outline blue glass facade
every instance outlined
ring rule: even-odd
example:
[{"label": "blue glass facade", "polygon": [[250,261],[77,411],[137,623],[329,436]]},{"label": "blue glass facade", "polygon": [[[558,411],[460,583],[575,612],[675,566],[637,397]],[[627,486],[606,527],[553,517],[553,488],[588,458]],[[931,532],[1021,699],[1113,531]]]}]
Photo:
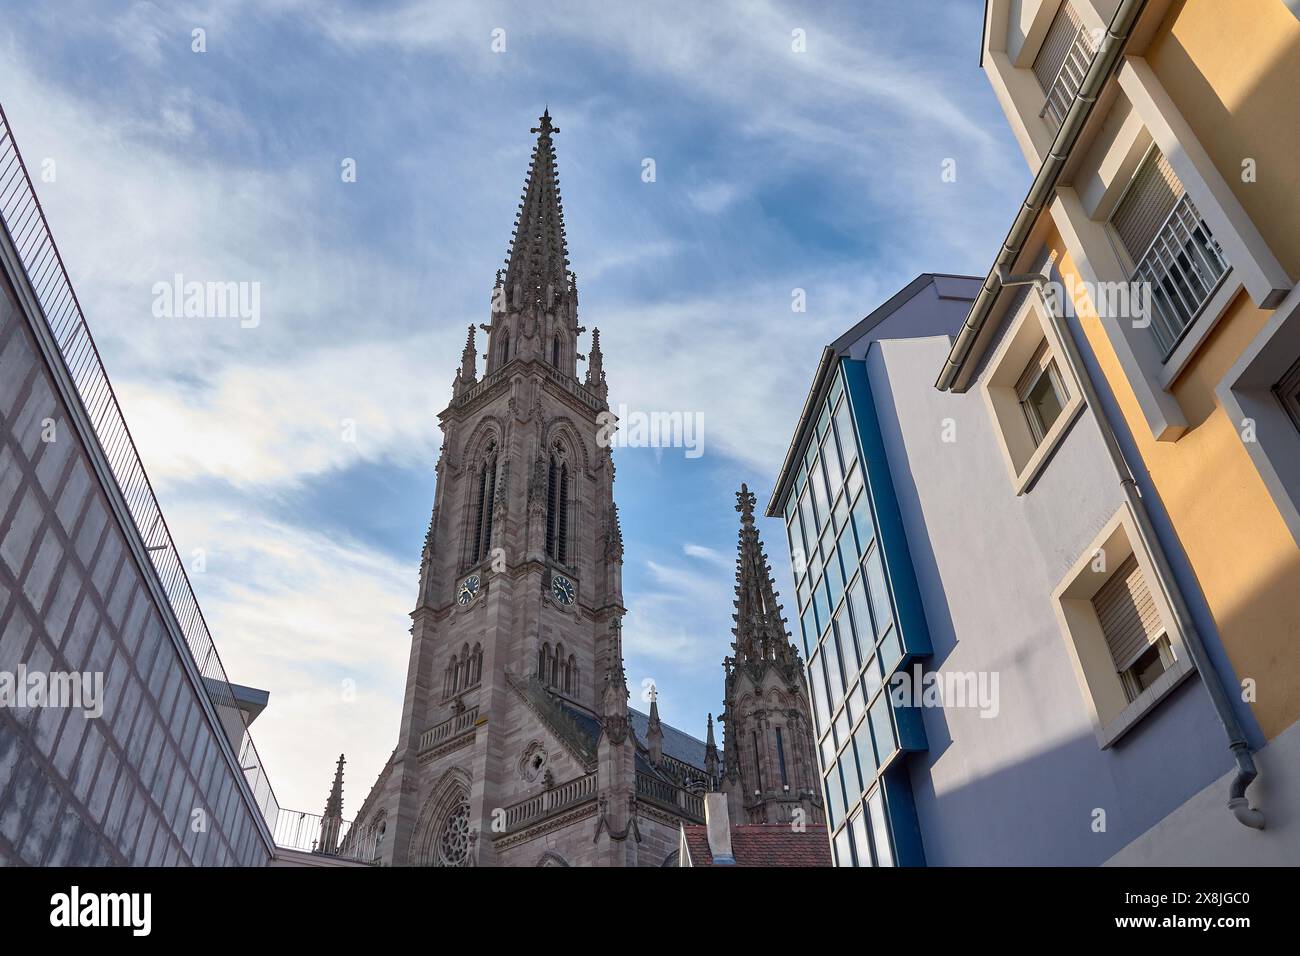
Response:
[{"label": "blue glass facade", "polygon": [[823,780],[825,802],[837,866],[924,865],[924,858],[904,758],[908,752],[926,749],[923,725],[914,707],[895,705],[886,690],[893,673],[930,653],[930,643],[862,361],[842,359],[833,367],[815,416],[799,440],[805,446],[797,474],[779,504],[786,520]]}]

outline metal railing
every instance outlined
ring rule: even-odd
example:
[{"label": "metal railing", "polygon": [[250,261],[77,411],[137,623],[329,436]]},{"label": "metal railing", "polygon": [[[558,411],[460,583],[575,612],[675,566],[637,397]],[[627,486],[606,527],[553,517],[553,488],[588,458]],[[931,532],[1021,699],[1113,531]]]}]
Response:
[{"label": "metal railing", "polygon": [[1151,327],[1166,359],[1171,355],[1185,332],[1217,289],[1229,267],[1227,260],[1190,198],[1185,192],[1177,201],[1139,262],[1132,280],[1148,285],[1151,292]]},{"label": "metal railing", "polygon": [[505,808],[505,819],[507,833],[594,798],[597,790],[597,776],[593,772],[527,798]]},{"label": "metal railing", "polygon": [[[156,574],[213,704],[238,710],[238,704],[171,535],[106,372],[6,116],[0,106],[0,219],[14,246],[40,306],[47,327],[58,348],[110,470],[152,563]],[[242,740],[231,742],[258,807],[270,828],[275,823],[279,809],[270,782],[251,738],[245,730]]]},{"label": "metal railing", "polygon": [[356,830],[352,821],[342,820],[336,847],[327,850],[320,846],[323,816],[280,807],[273,831],[274,841],[278,847],[370,864],[378,864],[382,846],[379,832],[372,830]]},{"label": "metal railing", "polygon": [[707,789],[710,783],[709,777],[705,771],[686,762],[666,754],[662,754],[660,769],[667,772],[689,789],[695,786]]},{"label": "metal railing", "polygon": [[1048,88],[1045,103],[1038,115],[1047,121],[1054,132],[1059,129],[1082,83],[1095,52],[1090,33],[1087,28],[1081,26],[1072,41],[1052,82]]},{"label": "metal railing", "polygon": [[419,742],[418,752],[422,753],[436,745],[473,728],[477,720],[479,707],[475,705],[458,714],[439,723],[422,732]]},{"label": "metal railing", "polygon": [[704,822],[704,794],[691,792],[666,781],[642,772],[636,772],[635,784],[637,797],[669,809],[698,822]]}]

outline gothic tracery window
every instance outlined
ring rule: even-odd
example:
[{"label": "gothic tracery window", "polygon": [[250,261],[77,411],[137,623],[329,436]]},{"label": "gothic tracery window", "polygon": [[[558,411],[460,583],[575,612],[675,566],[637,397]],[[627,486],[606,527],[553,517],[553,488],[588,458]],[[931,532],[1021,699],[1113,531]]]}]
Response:
[{"label": "gothic tracery window", "polygon": [[493,506],[496,491],[497,469],[497,457],[495,443],[489,445],[483,460],[476,473],[474,482],[473,521],[470,530],[470,563],[477,563],[486,555],[490,547],[492,530]]},{"label": "gothic tracery window", "polygon": [[444,697],[450,697],[459,691],[459,679],[460,671],[458,665],[457,657],[454,653],[450,659],[445,672],[444,685]]},{"label": "gothic tracery window", "polygon": [[464,690],[477,686],[481,682],[483,653],[481,644],[475,643],[472,652],[466,641],[459,653],[452,653],[444,673],[444,698],[449,698]]},{"label": "gothic tracery window", "polygon": [[568,520],[570,471],[568,462],[561,446],[557,444],[551,452],[548,474],[546,540],[546,551],[551,558],[563,564],[569,561],[568,549],[569,535]]},{"label": "gothic tracery window", "polygon": [[463,800],[452,808],[443,821],[438,834],[435,852],[435,865],[446,867],[464,867],[469,862],[470,844],[470,807],[467,800]]}]

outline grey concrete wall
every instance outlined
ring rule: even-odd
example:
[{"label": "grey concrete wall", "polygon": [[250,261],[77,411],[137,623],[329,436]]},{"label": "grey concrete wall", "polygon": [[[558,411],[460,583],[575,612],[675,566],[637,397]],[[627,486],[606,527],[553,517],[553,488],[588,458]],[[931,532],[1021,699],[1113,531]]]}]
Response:
[{"label": "grey concrete wall", "polygon": [[[868,372],[935,650],[926,670],[998,672],[1001,713],[984,719],[975,708],[923,708],[929,750],[912,758],[911,775],[927,860],[932,865],[1006,864],[1099,865],[1231,768],[1224,736],[1199,677],[1190,677],[1110,750],[1099,749],[1052,604],[1051,592],[1122,504],[1122,495],[1090,410],[1084,410],[1028,494],[1016,496],[995,439],[990,415],[977,387],[963,395],[938,392],[933,384],[951,343],[946,336],[878,341],[867,354]],[[941,428],[948,417],[956,423],[956,442],[941,442]],[[1105,810],[1106,831],[1093,830],[1094,810]]]},{"label": "grey concrete wall", "polygon": [[256,811],[238,792],[235,766],[219,748],[220,725],[201,707],[199,686],[192,682],[127,545],[123,527],[115,519],[6,276],[0,270],[0,672],[90,672],[103,674],[103,714],[94,718],[75,708],[0,706],[0,864],[65,865],[261,865],[272,856],[253,822]]}]

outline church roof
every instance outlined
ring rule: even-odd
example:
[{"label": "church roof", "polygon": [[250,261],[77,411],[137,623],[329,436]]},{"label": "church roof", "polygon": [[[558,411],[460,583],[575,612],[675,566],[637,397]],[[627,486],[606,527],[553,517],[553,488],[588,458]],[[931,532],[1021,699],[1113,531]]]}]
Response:
[{"label": "church roof", "polygon": [[[736,866],[761,867],[828,867],[833,865],[826,826],[809,824],[803,832],[796,832],[787,824],[742,825],[731,827],[731,847]],[[682,825],[692,866],[714,866],[705,825]]]},{"label": "church roof", "polygon": [[[667,755],[701,769],[705,767],[705,743],[685,732],[661,722],[663,737],[663,752]],[[643,742],[647,739],[649,716],[629,707],[629,719],[638,739]]]}]

